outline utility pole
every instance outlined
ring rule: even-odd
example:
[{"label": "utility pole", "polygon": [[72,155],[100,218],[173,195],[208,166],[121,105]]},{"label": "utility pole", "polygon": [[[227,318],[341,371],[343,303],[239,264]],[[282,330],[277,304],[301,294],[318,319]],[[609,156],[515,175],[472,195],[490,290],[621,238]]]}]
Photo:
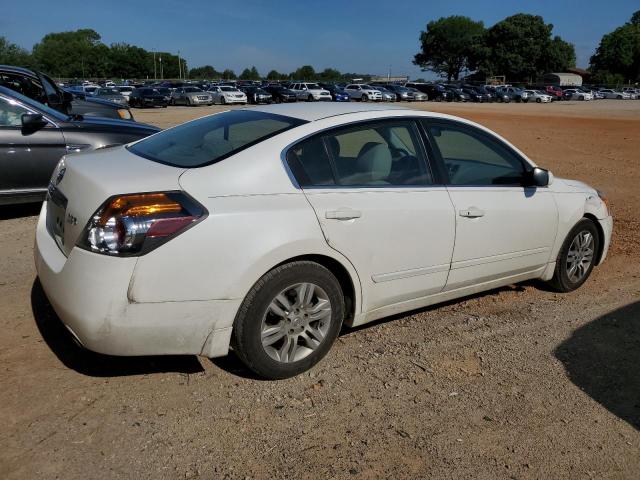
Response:
[{"label": "utility pole", "polygon": [[154,80],[158,79],[157,78],[156,61],[156,53],[154,49],[153,53],[154,71]]},{"label": "utility pole", "polygon": [[390,64],[389,66],[388,79],[388,84],[390,81],[391,73],[391,69],[392,67]]},{"label": "utility pole", "polygon": [[179,77],[181,81],[182,79],[182,69],[180,56],[180,52],[178,49],[178,59],[179,73]]},{"label": "utility pole", "polygon": [[162,80],[164,79],[163,74],[163,69],[162,58],[160,54],[159,58],[160,72],[161,81]]}]

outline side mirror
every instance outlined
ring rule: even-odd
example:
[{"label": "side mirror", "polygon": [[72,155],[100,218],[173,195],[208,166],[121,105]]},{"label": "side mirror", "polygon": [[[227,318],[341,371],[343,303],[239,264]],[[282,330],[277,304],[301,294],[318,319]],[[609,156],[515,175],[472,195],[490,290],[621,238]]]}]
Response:
[{"label": "side mirror", "polygon": [[26,113],[21,115],[22,130],[27,133],[32,133],[46,126],[48,122],[45,120],[41,114],[28,114]]},{"label": "side mirror", "polygon": [[550,182],[550,173],[548,170],[536,167],[529,172],[528,171],[526,186],[543,187],[548,186]]}]

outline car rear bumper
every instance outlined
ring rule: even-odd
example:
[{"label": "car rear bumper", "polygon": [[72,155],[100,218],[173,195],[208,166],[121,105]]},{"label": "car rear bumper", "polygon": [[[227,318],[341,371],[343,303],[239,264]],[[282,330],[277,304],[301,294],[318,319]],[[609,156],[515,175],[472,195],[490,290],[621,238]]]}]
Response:
[{"label": "car rear bumper", "polygon": [[92,253],[78,248],[72,250],[66,258],[46,229],[46,205],[44,203],[36,230],[35,263],[39,279],[46,295],[59,318],[83,346],[90,350],[108,355],[129,356],[178,354],[194,354],[212,357],[225,355],[228,351],[232,325],[241,300],[219,300],[141,303],[131,302],[127,296],[132,280],[137,258],[120,258]]}]

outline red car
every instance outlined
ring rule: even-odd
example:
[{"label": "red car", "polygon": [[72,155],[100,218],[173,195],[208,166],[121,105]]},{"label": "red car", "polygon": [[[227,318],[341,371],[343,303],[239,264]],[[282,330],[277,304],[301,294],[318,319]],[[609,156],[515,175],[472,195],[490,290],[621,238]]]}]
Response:
[{"label": "red car", "polygon": [[552,96],[553,100],[562,100],[563,98],[563,91],[560,87],[554,86],[546,86],[545,89],[546,93],[547,93]]}]

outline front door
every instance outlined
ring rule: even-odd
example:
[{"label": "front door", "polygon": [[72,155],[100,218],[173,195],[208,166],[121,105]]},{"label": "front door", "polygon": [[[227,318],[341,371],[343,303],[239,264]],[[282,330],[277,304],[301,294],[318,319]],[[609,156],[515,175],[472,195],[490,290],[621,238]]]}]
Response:
[{"label": "front door", "polygon": [[50,124],[34,132],[25,132],[22,127],[21,118],[23,114],[32,113],[24,107],[12,100],[0,98],[0,173],[0,190],[6,193],[16,193],[20,191],[45,191],[52,173],[57,163],[66,152],[64,138],[60,130],[55,126]]},{"label": "front door", "polygon": [[535,272],[542,269],[550,260],[550,252],[556,236],[558,217],[557,207],[552,193],[547,187],[523,187],[526,163],[514,150],[497,138],[477,128],[456,122],[423,121],[436,157],[441,161],[448,177],[448,190],[456,211],[456,237],[451,269],[446,290],[451,290],[502,278]]},{"label": "front door", "polygon": [[363,311],[367,312],[440,292],[445,286],[453,248],[455,229],[454,210],[445,187],[434,183],[416,123],[410,120],[385,120],[343,127],[305,141],[289,151],[288,160],[316,214],[328,244],[348,258],[357,271],[363,286]]}]

